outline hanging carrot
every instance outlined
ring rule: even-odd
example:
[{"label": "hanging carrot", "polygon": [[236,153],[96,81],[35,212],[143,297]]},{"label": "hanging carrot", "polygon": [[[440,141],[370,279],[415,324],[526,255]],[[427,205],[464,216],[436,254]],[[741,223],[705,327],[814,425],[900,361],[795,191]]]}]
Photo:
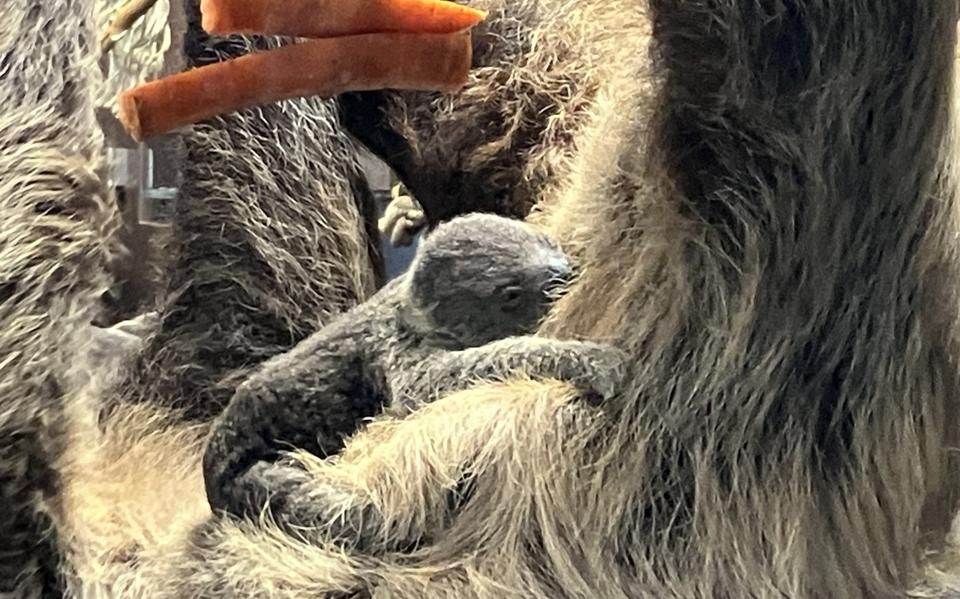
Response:
[{"label": "hanging carrot", "polygon": [[473,27],[485,18],[485,12],[444,0],[201,0],[202,27],[208,32],[215,35],[239,33],[309,37],[329,37],[367,33],[404,32],[409,33],[452,33]]},{"label": "hanging carrot", "polygon": [[469,31],[447,34],[387,33],[313,40],[198,68],[145,84],[121,94],[119,99],[120,119],[133,138],[139,141],[151,136],[163,134],[215,116],[291,98],[313,96],[330,97],[343,92],[385,89],[404,89],[452,91],[464,85],[471,63],[472,48]]}]

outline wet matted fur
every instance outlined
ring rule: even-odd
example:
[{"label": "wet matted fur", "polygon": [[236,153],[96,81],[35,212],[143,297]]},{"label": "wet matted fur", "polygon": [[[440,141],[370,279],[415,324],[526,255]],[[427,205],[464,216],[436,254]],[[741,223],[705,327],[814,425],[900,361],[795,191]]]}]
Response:
[{"label": "wet matted fur", "polygon": [[[471,390],[440,400],[407,420],[377,422],[353,439],[338,462],[320,463],[303,455],[318,479],[355,489],[340,501],[372,503],[384,514],[385,529],[418,527],[430,540],[414,551],[352,554],[283,536],[265,520],[259,528],[209,522],[181,540],[144,549],[126,592],[162,597],[356,596],[438,598],[451,597],[901,597],[918,576],[923,550],[942,541],[954,506],[956,466],[946,452],[956,439],[957,348],[955,122],[954,87],[955,3],[850,0],[755,4],[728,1],[649,0],[653,72],[648,72],[643,5],[639,2],[515,3],[524,10],[538,5],[553,16],[606,13],[609,35],[591,35],[593,19],[581,21],[572,48],[606,57],[577,132],[545,187],[557,193],[539,215],[580,257],[582,275],[545,328],[554,335],[613,340],[637,358],[628,389],[602,413],[584,409],[564,386],[520,382]],[[169,465],[143,471],[143,476],[171,476],[170,483],[138,507],[161,509],[184,488]],[[439,517],[468,480],[455,517]]]}]

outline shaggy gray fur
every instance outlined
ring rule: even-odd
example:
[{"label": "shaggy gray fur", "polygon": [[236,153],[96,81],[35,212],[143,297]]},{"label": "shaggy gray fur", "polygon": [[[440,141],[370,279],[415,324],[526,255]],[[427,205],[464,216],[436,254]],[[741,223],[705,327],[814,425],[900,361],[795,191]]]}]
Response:
[{"label": "shaggy gray fur", "polygon": [[0,596],[21,598],[56,597],[61,591],[58,549],[53,525],[57,517],[55,461],[59,455],[64,418],[61,391],[72,348],[77,347],[80,330],[95,317],[96,298],[107,289],[105,271],[116,214],[99,177],[102,142],[91,99],[96,73],[91,49],[95,46],[90,3],[82,0],[4,0],[0,5],[0,153],[0,507]]},{"label": "shaggy gray fur", "polygon": [[[350,310],[289,352],[270,361],[250,380],[243,384],[213,428],[204,460],[208,498],[214,510],[247,517],[259,516],[268,499],[273,517],[290,529],[328,524],[327,508],[320,497],[304,501],[295,495],[305,476],[300,470],[257,464],[276,461],[282,448],[303,448],[323,457],[335,454],[365,418],[374,417],[384,406],[393,417],[402,417],[425,403],[483,380],[501,380],[515,373],[570,381],[606,400],[612,396],[624,360],[614,348],[596,344],[525,336],[533,333],[557,294],[573,275],[570,263],[553,242],[521,222],[480,214],[457,218],[440,226],[419,248],[411,269],[362,305]],[[340,539],[349,538],[351,523],[370,520],[368,505],[356,508],[367,517],[343,515],[345,530],[336,534]]]},{"label": "shaggy gray fur", "polygon": [[[108,403],[108,409],[143,401],[176,407],[189,417],[205,418],[218,412],[232,394],[235,384],[264,359],[287,350],[339,312],[366,298],[375,289],[380,268],[372,201],[357,163],[355,146],[339,128],[332,101],[303,100],[233,115],[197,127],[185,136],[186,155],[167,293],[143,351]],[[58,559],[50,513],[57,508],[55,463],[64,422],[61,387],[76,388],[92,377],[84,367],[97,361],[72,360],[73,352],[86,352],[91,323],[98,315],[99,299],[109,286],[108,273],[119,218],[96,171],[102,158],[102,136],[94,115],[93,98],[97,53],[90,0],[2,0],[0,35],[0,95],[5,109],[0,121],[0,377],[0,577],[0,596],[8,592],[18,599],[59,592]],[[276,42],[259,40],[208,40],[193,22],[188,53],[194,66]],[[110,347],[107,359],[124,358]]]},{"label": "shaggy gray fur", "polygon": [[599,71],[610,56],[595,52],[596,48],[576,44],[593,44],[605,34],[601,19],[585,28],[580,26],[596,10],[591,5],[580,12],[576,6],[557,0],[472,0],[469,4],[489,11],[489,17],[473,29],[473,68],[465,88],[456,94],[410,91],[383,91],[346,94],[337,99],[345,127],[392,168],[423,209],[430,226],[460,214],[481,211],[519,218],[526,216],[548,186],[565,170],[566,163],[576,152],[576,139],[584,129],[596,90]]},{"label": "shaggy gray fur", "polygon": [[[357,149],[341,129],[331,101],[308,99],[285,102],[222,117],[191,128],[184,136],[185,155],[175,218],[172,266],[157,332],[150,337],[121,392],[120,403],[145,401],[180,408],[188,418],[207,420],[220,412],[238,384],[262,361],[287,350],[335,316],[371,295],[382,278],[373,200],[359,165]],[[197,2],[186,0],[190,23],[185,46],[189,66],[198,66],[274,45],[279,41],[238,37],[210,38],[200,29]]]},{"label": "shaggy gray fur", "polygon": [[[547,212],[583,265],[577,281],[551,314],[545,333],[616,339],[632,358],[629,382],[612,417],[592,421],[556,396],[552,405],[521,384],[440,399],[409,418],[368,429],[351,440],[338,463],[317,465],[310,474],[319,494],[335,480],[356,483],[330,515],[372,502],[380,507],[386,534],[430,526],[429,543],[374,558],[321,545],[307,546],[267,526],[256,534],[224,523],[173,568],[182,594],[200,589],[226,595],[320,596],[337,592],[397,598],[731,598],[900,599],[917,578],[920,557],[943,539],[960,488],[955,451],[960,393],[955,89],[954,80],[957,4],[951,0],[920,2],[880,0],[742,2],[737,0],[640,0],[612,6],[621,16],[609,40],[576,50],[609,57],[613,86],[596,129],[579,138],[569,186],[578,190]],[[509,144],[488,121],[429,109],[455,101],[435,100],[405,144],[446,129],[457,146],[492,130],[499,148]],[[415,152],[408,167],[433,181],[483,186],[486,179],[456,156],[427,154],[422,172]],[[650,49],[641,37],[630,37],[630,5],[649,7],[653,33],[652,75],[616,51],[625,47],[642,56]],[[447,519],[449,484],[471,473],[471,499]],[[524,34],[529,55],[548,55],[562,73],[566,54],[540,37]],[[504,3],[520,26],[540,31],[524,10],[550,2]],[[492,87],[465,90],[494,105],[513,91]],[[590,32],[594,22],[573,11],[568,21]],[[588,11],[603,3],[558,3]],[[404,178],[419,199],[426,200],[409,174]]]},{"label": "shaggy gray fur", "polygon": [[[957,130],[954,81],[957,9],[955,1],[811,0],[760,3],[731,0],[518,0],[497,6],[479,39],[490,45],[464,94],[386,110],[404,142],[413,194],[470,186],[464,199],[497,202],[544,188],[565,190],[545,214],[581,267],[577,281],[551,314],[545,334],[616,340],[633,358],[628,383],[606,414],[574,401],[555,386],[517,382],[442,397],[404,420],[379,419],[350,441],[336,460],[312,464],[305,492],[324,496],[330,519],[375,504],[384,540],[421,539],[422,543],[374,554],[300,541],[265,522],[257,530],[224,520],[140,567],[137,576],[147,597],[276,597],[371,596],[395,599],[536,598],[901,598],[918,575],[918,560],[942,539],[955,503],[958,377]],[[63,127],[87,111],[42,112],[34,96],[7,101],[6,131],[30,130],[5,136],[3,215],[3,269],[12,268],[24,301],[5,298],[2,374],[3,423],[22,431],[53,402],[29,374],[55,371],[63,336],[88,318],[48,311],[47,290],[83,300],[80,282],[96,244],[87,227],[106,212],[39,212],[35,196],[73,199],[75,187],[45,170],[97,137],[84,120],[72,136],[33,134]],[[203,317],[180,328],[184,343],[158,375],[172,379],[198,362],[221,402],[233,388],[219,376],[249,370],[216,362],[228,341],[253,333],[251,363],[294,343],[264,344],[253,314],[280,314],[282,323],[309,323],[320,303],[294,292],[327,272],[307,270],[285,289],[283,269],[244,270],[247,258],[290,258],[298,253],[264,251],[288,238],[268,223],[306,222],[293,207],[270,220],[250,189],[251,169],[228,168],[239,155],[256,164],[245,144],[228,144],[192,156],[197,162],[235,153],[197,176],[210,178],[214,211],[196,213],[195,254],[179,264],[184,282],[193,264],[214,282],[171,306]],[[27,35],[13,55],[54,88],[71,73],[71,44],[89,39],[69,0],[7,4],[0,40]],[[17,149],[25,138],[55,152],[42,168],[19,169]],[[255,171],[267,182],[282,159],[266,126],[256,131],[269,168]],[[636,8],[651,8],[654,73],[645,72],[647,50]],[[178,382],[153,399],[192,401],[192,385]],[[303,197],[298,186],[267,183],[278,202]],[[59,27],[4,28],[33,13]],[[469,495],[450,510],[450,490],[469,480]],[[50,90],[47,85],[5,87],[4,94]],[[187,318],[175,311],[161,316],[170,331]],[[216,306],[223,304],[232,316],[217,330]],[[342,264],[368,256],[360,241]],[[219,185],[233,181],[228,200],[216,201]],[[531,145],[512,143],[545,124]],[[205,328],[213,330],[213,352],[204,355]],[[282,134],[297,128],[273,112]],[[200,128],[228,139],[235,129]],[[256,206],[257,219],[231,206]],[[198,242],[215,243],[207,256]]]}]

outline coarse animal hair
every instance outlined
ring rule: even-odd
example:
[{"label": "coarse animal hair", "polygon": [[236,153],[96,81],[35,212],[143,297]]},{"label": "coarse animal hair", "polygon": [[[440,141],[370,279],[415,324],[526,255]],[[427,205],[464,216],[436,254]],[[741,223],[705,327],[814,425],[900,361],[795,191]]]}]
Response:
[{"label": "coarse animal hair", "polygon": [[[235,387],[258,363],[285,351],[339,313],[371,295],[383,277],[372,195],[360,169],[357,145],[341,130],[333,101],[306,99],[285,102],[218,118],[192,128],[183,138],[184,151],[171,254],[175,257],[160,314],[160,324],[131,369],[128,380],[119,386],[118,404],[145,402],[171,408],[193,421],[206,421],[224,408]],[[277,39],[230,37],[213,39],[200,30],[198,4],[188,1],[188,63],[192,68],[283,42]]]},{"label": "coarse animal hair", "polygon": [[[614,65],[623,65],[628,57],[638,65],[644,65],[646,60],[615,41],[617,32],[642,31],[645,27],[639,19],[622,20],[622,16],[638,12],[629,2],[618,5],[579,5],[550,2],[513,2],[508,5],[517,12],[513,15],[506,10],[507,4],[485,6],[499,11],[491,21],[484,42],[501,48],[486,52],[481,68],[488,76],[475,78],[462,96],[467,102],[460,112],[477,111],[484,105],[492,112],[484,119],[493,119],[522,105],[526,113],[517,123],[539,118],[540,107],[531,111],[522,96],[534,88],[540,102],[557,111],[546,130],[556,133],[539,137],[540,147],[531,147],[522,153],[521,163],[530,160],[541,165],[529,172],[543,171],[557,178],[567,171],[566,162],[577,150],[574,139],[610,144],[615,140],[605,133],[592,141],[592,136],[580,134],[582,120],[605,122],[614,112],[609,109],[619,104],[626,90],[631,95],[637,90],[636,79],[628,73],[631,69],[618,70]],[[150,480],[161,479],[167,484],[155,485],[156,495],[149,502],[146,496],[124,493],[121,488],[102,484],[103,479],[82,468],[67,468],[64,475],[73,497],[86,497],[90,505],[104,504],[112,506],[115,514],[101,524],[96,539],[77,534],[75,546],[82,548],[86,544],[103,548],[104,539],[113,539],[114,551],[102,549],[95,552],[78,554],[74,569],[85,574],[78,577],[119,593],[154,593],[164,585],[162,573],[153,578],[169,562],[178,560],[176,552],[161,559],[146,546],[132,558],[103,565],[97,558],[114,554],[127,555],[129,547],[138,546],[143,534],[134,529],[127,531],[125,525],[144,509],[156,515],[154,522],[168,522],[168,527],[152,533],[155,539],[172,539],[185,532],[193,520],[175,507],[184,500],[184,491],[195,488],[193,475],[181,468],[162,469],[162,460],[150,460],[127,477],[115,469],[116,480],[130,480],[135,476]],[[137,426],[128,422],[142,412],[126,413],[125,403],[140,399],[153,406],[194,401],[201,406],[219,403],[208,401],[211,389],[208,384],[199,398],[186,373],[209,373],[198,378],[216,382],[223,371],[217,351],[196,351],[196,332],[222,315],[221,308],[228,316],[234,310],[247,315],[245,302],[223,305],[224,298],[236,297],[239,289],[231,288],[220,294],[193,294],[193,307],[185,299],[167,304],[160,314],[161,322],[174,317],[169,335],[182,337],[181,341],[148,342],[147,359],[140,357],[138,370],[150,372],[145,366],[154,363],[153,375],[160,381],[182,382],[184,386],[179,392],[168,384],[163,387],[132,377],[132,382],[119,387],[121,409],[104,418],[102,443],[110,444],[110,436],[125,428],[141,432],[151,430],[150,422]],[[196,247],[225,248],[242,252],[256,251],[256,245],[237,246],[220,237],[218,227],[236,228],[243,235],[251,223],[237,209],[216,212],[216,217],[227,222],[211,221],[200,197],[196,199],[201,206],[189,211],[181,208],[176,217],[176,231],[205,230],[204,236],[181,236],[195,240]],[[224,153],[196,151],[185,163],[188,168],[183,174],[186,185],[198,185],[213,188],[249,188],[250,176],[247,170],[237,168],[234,161],[225,169],[218,160]],[[197,251],[190,260],[175,260],[172,280],[185,280],[199,272],[209,272],[219,277],[230,273],[217,258],[217,251]],[[270,162],[274,146],[270,136],[257,138],[258,144],[241,148],[239,144],[226,153],[231,159]],[[187,141],[209,135],[229,138],[230,132],[244,130],[233,117],[215,120],[193,131]],[[195,61],[210,56],[209,43],[224,44],[219,40],[209,40],[199,32],[195,22],[188,33],[186,52]],[[296,315],[307,329],[317,326],[312,319],[316,314],[281,295],[273,298],[292,315]],[[563,55],[566,71],[579,86],[570,86],[535,65],[537,52],[545,67]],[[508,142],[499,152],[495,161],[500,171],[513,173],[510,184],[525,176],[504,161],[504,157],[516,153]],[[231,339],[241,343],[252,331],[249,327],[225,327],[217,336],[232,335]],[[279,187],[285,195],[277,200],[295,205],[303,200],[294,184]],[[510,58],[530,50],[527,44],[536,38],[535,49],[523,68]],[[458,202],[449,203],[457,213],[472,210],[470,199],[457,196]],[[578,163],[590,174],[610,169],[602,160],[593,166],[580,159]],[[178,464],[191,462],[183,458],[184,447],[170,447],[170,460]],[[229,378],[227,385],[215,385],[212,391],[223,398],[240,377]],[[505,106],[482,100],[495,85],[501,93],[496,96],[506,101]],[[308,214],[323,221],[323,216],[306,211],[301,222],[275,221],[280,225],[296,229]],[[155,449],[162,446],[164,439],[177,439],[163,431],[169,428],[158,427]],[[559,14],[592,25],[585,30],[575,22],[563,27],[564,19],[551,18]],[[471,138],[482,147],[474,153],[479,157],[489,154],[484,136]],[[283,123],[282,118],[290,112],[269,110],[270,121]],[[190,327],[178,326],[176,322],[185,317],[193,318],[200,323]],[[283,245],[284,235],[279,233],[276,239],[260,238],[265,244]],[[457,152],[468,152],[463,140],[450,140],[448,147],[458,145]],[[545,183],[537,190],[546,198],[552,197],[551,186]],[[302,152],[304,146],[296,144],[286,149],[285,156]],[[462,190],[483,197],[473,189],[481,180],[476,179]],[[252,351],[249,361],[252,365],[262,358],[264,352]],[[345,308],[334,299],[329,304],[330,313]],[[442,108],[447,100],[435,94],[432,103]],[[129,447],[131,435],[116,440],[121,447]],[[242,51],[233,37],[228,46],[232,51]],[[152,355],[168,356],[168,362],[160,364]],[[356,254],[343,256],[343,264],[349,264]],[[449,124],[447,136],[461,129]],[[351,111],[340,108],[344,119],[349,119]],[[195,15],[195,5],[188,1],[188,11]],[[516,91],[512,94],[505,93],[507,83]],[[491,182],[503,181],[500,175],[489,178]],[[180,343],[184,350],[167,350]],[[335,161],[323,167],[328,169],[341,163]],[[546,175],[537,175],[545,182],[552,183]],[[193,410],[193,416],[204,413],[205,409]],[[570,130],[559,135],[562,124]],[[526,198],[522,202],[532,204],[534,199]],[[180,416],[162,416],[163,421]],[[66,463],[84,463],[79,458]],[[159,547],[168,548],[169,544],[158,542]],[[268,155],[264,160],[256,157],[263,153]],[[212,261],[209,271],[204,265]],[[533,26],[530,32],[524,22]],[[580,96],[574,102],[571,94]],[[516,215],[516,210],[503,210]],[[255,117],[244,116],[258,122]]]},{"label": "coarse animal hair", "polygon": [[[543,330],[563,336],[613,339],[636,359],[628,389],[605,415],[583,409],[565,385],[520,381],[476,388],[441,399],[405,420],[375,422],[350,442],[339,459],[328,463],[300,455],[318,484],[337,480],[356,489],[342,500],[373,502],[385,516],[388,531],[417,525],[431,530],[430,541],[412,551],[353,552],[298,540],[269,523],[203,525],[188,538],[142,555],[125,593],[152,597],[359,596],[404,598],[481,597],[901,597],[918,577],[921,554],[943,538],[954,504],[956,465],[946,450],[955,443],[956,343],[956,186],[955,3],[872,0],[742,3],[731,0],[655,0],[626,2],[530,2],[499,4],[486,28],[513,21],[535,26],[522,37],[490,36],[491,45],[536,39],[522,53],[571,64],[575,92],[593,85],[560,147],[517,153],[519,171],[552,154],[542,188],[557,192],[537,217],[578,254],[582,274]],[[482,187],[462,162],[438,154],[415,170]],[[144,475],[170,476],[170,484],[141,504],[158,508],[181,490],[181,478],[168,468]],[[528,108],[524,94],[510,95],[533,60],[513,77],[501,62],[503,97]],[[466,479],[470,486],[454,518],[437,519]],[[426,116],[405,141],[438,130]],[[552,26],[567,30],[569,44],[552,46]],[[495,94],[479,85],[463,92],[480,100]],[[652,61],[648,64],[646,24],[652,24]],[[464,120],[457,125],[465,129],[485,120]],[[451,132],[455,144],[477,147]],[[182,518],[167,530],[183,531]]]},{"label": "coarse animal hair", "polygon": [[92,14],[88,1],[60,0],[56,2],[4,1],[0,29],[0,99],[4,108],[0,116],[0,506],[0,595],[28,598],[54,596],[62,589],[59,548],[55,524],[59,518],[58,481],[55,465],[64,443],[63,373],[80,341],[81,327],[96,315],[96,299],[109,285],[104,269],[112,249],[115,209],[100,178],[102,136],[95,119],[92,98],[98,75],[91,49],[95,42],[90,30]]},{"label": "coarse animal hair", "polygon": [[649,84],[633,76],[643,70],[643,48],[646,38],[641,2],[617,0],[608,3],[561,0],[473,0],[468,4],[488,11],[489,17],[474,29],[473,69],[464,88],[455,95],[413,91],[392,91],[345,94],[338,99],[344,126],[394,170],[421,206],[431,226],[460,214],[471,212],[490,212],[520,218],[526,216],[534,207],[565,192],[581,160],[581,146],[596,130],[596,119],[606,119],[610,103]]},{"label": "coarse animal hair", "polygon": [[[415,418],[393,424],[391,441],[404,444],[402,453],[369,453],[316,471],[317,486],[349,475],[357,490],[341,504],[378,504],[389,522],[417,522],[432,529],[430,542],[412,551],[348,554],[296,542],[258,544],[279,561],[308,567],[243,576],[255,566],[239,543],[251,533],[228,528],[204,532],[171,577],[181,593],[312,595],[337,592],[386,597],[901,597],[916,579],[922,550],[943,534],[955,503],[956,465],[946,451],[955,436],[953,398],[957,390],[955,210],[952,96],[955,31],[955,3],[846,2],[755,5],[652,0],[653,67],[661,81],[647,125],[613,129],[609,139],[624,142],[600,194],[572,196],[551,210],[577,217],[582,274],[546,327],[557,334],[615,338],[636,359],[629,389],[606,418],[580,430],[559,416],[562,400],[536,414],[515,408],[522,393],[500,388],[492,402],[505,410],[492,419],[478,418],[463,393],[435,427]],[[469,472],[471,493],[457,517],[436,522],[453,484]],[[416,490],[416,501],[401,501],[381,476]],[[483,451],[492,436],[499,441],[494,452]],[[448,405],[443,398],[428,409],[439,412]],[[405,444],[430,447],[425,456]]]},{"label": "coarse animal hair", "polygon": [[[171,252],[174,256],[166,297],[160,298],[159,318],[131,363],[119,346],[107,363],[127,366],[110,375],[120,381],[106,388],[102,376],[83,371],[88,351],[84,342],[99,311],[99,299],[109,286],[108,265],[115,256],[118,215],[95,171],[103,157],[102,136],[93,115],[91,82],[97,74],[91,1],[58,0],[49,2],[6,3],[3,13],[3,91],[9,108],[0,121],[0,183],[5,189],[0,238],[0,321],[4,326],[0,367],[0,430],[3,434],[0,485],[6,509],[0,527],[3,561],[0,586],[15,583],[23,596],[53,592],[65,576],[71,593],[122,592],[140,557],[163,546],[162,539],[184,536],[181,526],[196,525],[183,497],[194,497],[205,510],[199,467],[200,443],[205,427],[192,423],[217,412],[249,370],[271,355],[285,351],[331,317],[371,294],[382,274],[370,193],[361,175],[355,143],[339,127],[333,101],[294,101],[230,116],[195,128],[184,139],[186,153]],[[206,38],[193,35],[192,65],[279,41]],[[123,488],[137,480],[143,495]],[[61,552],[68,558],[60,577]],[[60,548],[46,539],[65,539]],[[199,30],[193,5],[193,32]]]},{"label": "coarse animal hair", "polygon": [[[473,214],[442,223],[419,247],[410,270],[388,284],[367,301],[345,313],[285,354],[273,358],[242,384],[211,428],[203,461],[207,498],[216,513],[255,519],[267,508],[278,523],[299,534],[312,525],[314,538],[329,533],[351,545],[393,546],[419,542],[424,531],[410,529],[402,540],[368,532],[376,518],[375,506],[333,506],[334,523],[323,501],[312,493],[300,494],[301,482],[312,488],[312,481],[302,469],[280,460],[284,448],[295,447],[318,456],[336,456],[344,440],[368,419],[382,413],[401,419],[432,400],[486,381],[502,381],[518,374],[575,383],[589,402],[601,403],[611,398],[623,373],[624,355],[607,345],[534,336],[534,332],[573,273],[568,259],[554,242],[526,223],[492,215]],[[341,495],[343,491],[332,487],[325,494]]]}]

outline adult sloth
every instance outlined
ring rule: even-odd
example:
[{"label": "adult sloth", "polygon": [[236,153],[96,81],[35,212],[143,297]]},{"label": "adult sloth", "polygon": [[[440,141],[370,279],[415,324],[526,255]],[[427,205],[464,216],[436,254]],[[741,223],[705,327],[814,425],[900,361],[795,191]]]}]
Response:
[{"label": "adult sloth", "polygon": [[[344,506],[371,506],[383,514],[383,549],[359,555],[302,543],[266,524],[258,530],[213,522],[167,552],[144,552],[135,584],[153,596],[318,596],[334,593],[391,597],[901,597],[915,576],[926,539],[942,539],[952,508],[957,468],[945,451],[955,439],[957,274],[952,92],[956,12],[954,2],[903,3],[892,0],[755,4],[658,0],[612,3],[557,3],[507,2],[487,25],[492,51],[478,59],[503,73],[504,94],[470,86],[461,97],[524,118],[533,102],[510,94],[511,67],[497,61],[496,47],[549,54],[551,64],[590,65],[569,88],[584,102],[570,128],[558,127],[556,144],[516,158],[548,157],[543,188],[563,193],[542,208],[542,220],[578,254],[582,275],[544,327],[553,334],[613,340],[636,359],[628,388],[604,414],[583,411],[565,386],[520,381],[475,389],[442,399],[406,420],[377,422],[352,441],[336,463],[309,462],[321,492],[335,484]],[[483,185],[490,177],[469,177],[468,162],[448,169],[438,157],[415,167],[444,180]],[[414,527],[425,534],[413,552],[390,549],[391,536]],[[457,119],[453,106],[437,99],[418,127]],[[487,147],[491,156],[505,148],[499,129]],[[646,24],[652,24],[652,72],[648,72]],[[424,136],[392,124],[383,135]],[[427,197],[409,173],[404,176],[417,198]],[[571,38],[549,35],[569,23]],[[520,131],[531,122],[519,117],[508,124]],[[511,23],[527,30],[508,36]]]},{"label": "adult sloth", "polygon": [[[568,22],[576,15],[581,33],[570,52],[606,58],[610,66],[591,71],[594,86],[568,162],[551,174],[564,195],[542,215],[580,256],[582,275],[545,327],[554,334],[614,340],[636,358],[629,389],[602,419],[577,409],[566,388],[520,382],[461,393],[439,401],[406,421],[377,423],[353,441],[336,464],[312,461],[319,497],[342,507],[376,509],[383,517],[383,551],[347,556],[266,531],[271,541],[227,524],[207,528],[163,576],[178,593],[310,595],[334,590],[388,597],[900,597],[917,574],[924,532],[941,539],[952,511],[957,466],[945,453],[953,438],[957,388],[955,210],[952,87],[956,7],[953,2],[807,2],[759,7],[727,0],[710,3],[653,0],[651,6],[653,73],[644,72],[643,18],[626,3],[569,7]],[[427,539],[412,552],[392,552],[390,538],[415,528]],[[523,35],[533,55],[550,42],[546,18]],[[561,10],[547,3],[519,3],[502,10]],[[490,88],[465,91],[498,105]],[[610,37],[588,34],[603,21]],[[437,118],[456,118],[453,109],[437,111]],[[329,500],[329,486],[346,490]]]}]

